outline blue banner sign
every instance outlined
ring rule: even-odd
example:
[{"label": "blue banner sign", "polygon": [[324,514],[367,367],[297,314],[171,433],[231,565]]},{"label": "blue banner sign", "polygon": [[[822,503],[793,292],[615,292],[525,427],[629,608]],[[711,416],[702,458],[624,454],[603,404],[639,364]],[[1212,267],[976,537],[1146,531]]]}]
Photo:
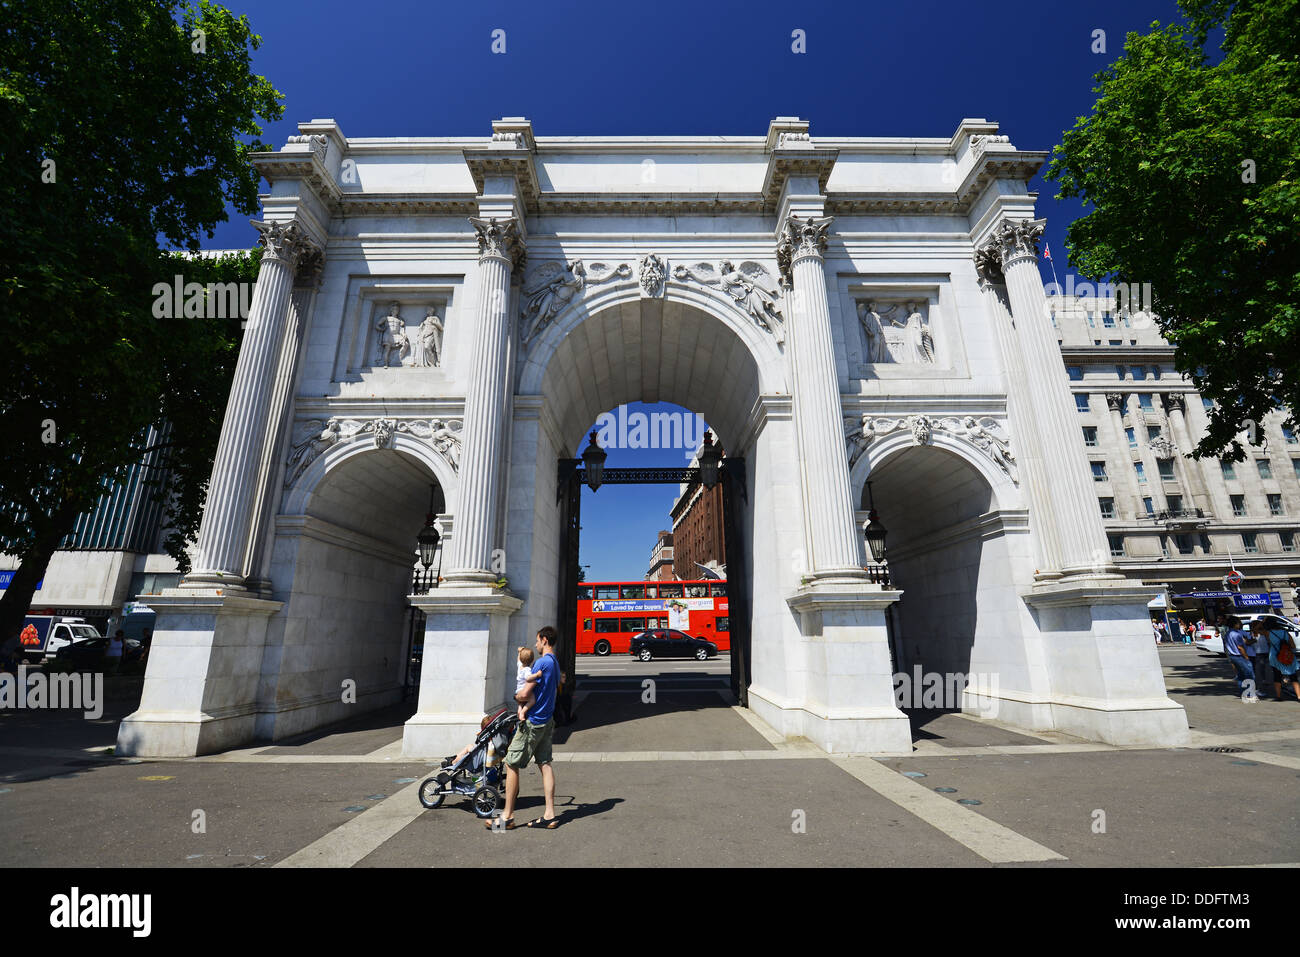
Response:
[{"label": "blue banner sign", "polygon": [[[0,572],[0,589],[7,589],[11,583],[16,574],[16,570],[4,570]],[[40,590],[43,583],[43,579],[36,584],[36,590]]]}]

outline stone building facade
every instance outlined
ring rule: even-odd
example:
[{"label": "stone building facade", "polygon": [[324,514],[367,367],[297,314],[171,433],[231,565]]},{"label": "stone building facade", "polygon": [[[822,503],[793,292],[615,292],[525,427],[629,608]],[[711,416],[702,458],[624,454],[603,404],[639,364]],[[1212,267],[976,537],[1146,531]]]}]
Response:
[{"label": "stone building facade", "polygon": [[[1037,263],[1041,227],[1028,186],[1047,154],[1016,149],[993,123],[972,118],[942,137],[814,137],[806,121],[780,116],[759,136],[543,137],[524,118],[502,118],[480,137],[348,138],[333,120],[310,121],[280,150],[253,157],[270,186],[259,227],[264,253],[214,467],[192,572],[178,586],[146,599],[159,615],[140,707],[118,729],[121,754],[193,754],[283,738],[399,699],[409,609],[427,615],[418,710],[404,728],[405,754],[436,757],[460,746],[512,686],[511,649],[561,617],[561,477],[599,415],[628,401],[671,402],[704,416],[727,450],[739,544],[727,557],[733,640],[745,657],[744,700],[777,734],[808,739],[829,752],[910,752],[910,723],[894,702],[894,670],[962,674],[962,705],[1018,725],[1126,744],[1176,745],[1186,741],[1186,714],[1166,694],[1145,611],[1154,591],[1125,577],[1112,559]],[[443,544],[442,586],[411,594],[416,539],[432,502]],[[868,479],[889,536],[890,587],[871,579],[862,535]]]},{"label": "stone building facade", "polygon": [[705,566],[724,578],[726,561],[722,487],[716,485],[711,489],[705,488],[697,478],[680,486],[679,494],[669,511],[672,519],[676,577],[683,579],[706,577],[700,566]]},{"label": "stone building facade", "polygon": [[646,578],[649,581],[674,581],[674,555],[673,532],[662,529],[657,536],[656,542],[652,550],[650,563]]},{"label": "stone building facade", "polygon": [[1244,576],[1241,592],[1280,592],[1286,614],[1297,613],[1292,582],[1300,582],[1300,436],[1284,426],[1284,413],[1269,413],[1253,436],[1240,436],[1248,454],[1242,463],[1193,459],[1189,455],[1208,427],[1208,403],[1174,367],[1174,348],[1162,336],[1153,316],[1138,309],[1127,309],[1112,297],[1050,296],[1047,301],[1077,413],[1077,425],[1085,447],[1099,511],[1106,527],[1109,555],[1124,574],[1134,580],[1167,585],[1170,594],[1223,590],[1223,576],[1233,567]]}]

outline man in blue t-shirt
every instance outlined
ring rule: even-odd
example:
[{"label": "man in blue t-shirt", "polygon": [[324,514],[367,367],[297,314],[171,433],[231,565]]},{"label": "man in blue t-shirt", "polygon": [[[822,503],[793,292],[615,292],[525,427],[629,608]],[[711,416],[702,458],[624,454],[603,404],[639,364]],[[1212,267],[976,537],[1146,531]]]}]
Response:
[{"label": "man in blue t-shirt", "polygon": [[[519,790],[519,772],[533,759],[542,773],[546,809],[542,818],[530,822],[528,826],[554,829],[559,826],[554,807],[555,783],[552,761],[552,737],[554,725],[554,712],[560,676],[559,666],[554,654],[557,637],[555,628],[546,625],[537,633],[535,646],[537,659],[535,671],[541,674],[537,681],[527,683],[515,696],[518,703],[525,704],[530,693],[534,694],[536,703],[525,719],[519,723],[505,760],[506,768],[505,800],[499,828],[514,829],[513,812]],[[494,821],[486,821],[487,827],[492,828]]]}]

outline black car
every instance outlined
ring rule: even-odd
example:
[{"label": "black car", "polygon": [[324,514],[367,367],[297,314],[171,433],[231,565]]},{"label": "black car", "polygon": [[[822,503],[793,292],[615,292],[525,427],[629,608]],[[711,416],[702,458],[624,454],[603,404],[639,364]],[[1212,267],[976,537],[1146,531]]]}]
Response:
[{"label": "black car", "polygon": [[680,631],[669,629],[658,629],[639,632],[630,639],[630,654],[647,662],[654,658],[691,657],[701,660],[716,657],[718,650],[716,643],[702,638],[693,637]]},{"label": "black car", "polygon": [[[56,652],[55,661],[73,668],[83,668],[92,667],[102,663],[102,660],[108,649],[110,638],[101,637],[77,641],[62,647]],[[125,639],[123,643],[122,664],[130,664],[140,659],[143,649],[141,642],[134,639]]]}]

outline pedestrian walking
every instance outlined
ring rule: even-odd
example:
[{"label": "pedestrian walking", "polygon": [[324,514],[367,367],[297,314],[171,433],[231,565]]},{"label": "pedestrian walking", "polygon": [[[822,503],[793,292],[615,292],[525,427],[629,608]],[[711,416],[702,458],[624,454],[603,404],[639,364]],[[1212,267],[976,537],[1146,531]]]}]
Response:
[{"label": "pedestrian walking", "polygon": [[1282,700],[1282,686],[1285,682],[1290,685],[1298,700],[1300,700],[1300,661],[1293,636],[1285,629],[1281,627],[1267,629],[1263,621],[1252,622],[1252,630],[1256,630],[1257,638],[1267,641],[1267,655],[1269,676],[1273,684],[1276,700]]},{"label": "pedestrian walking", "polygon": [[1224,650],[1234,669],[1234,680],[1239,692],[1253,692],[1255,688],[1254,669],[1249,657],[1248,645],[1251,639],[1242,629],[1240,620],[1234,616],[1228,620],[1229,627],[1224,637]]},{"label": "pedestrian walking", "polygon": [[539,679],[527,683],[514,697],[522,705],[532,694],[536,702],[524,720],[520,721],[506,755],[506,779],[505,800],[500,822],[486,821],[485,825],[490,829],[501,828],[512,831],[516,826],[513,814],[519,790],[519,774],[532,759],[539,767],[543,781],[545,808],[543,817],[530,822],[527,826],[554,829],[559,826],[554,807],[555,780],[552,762],[552,741],[556,700],[561,672],[554,652],[558,634],[553,627],[547,626],[538,631],[535,644],[537,659],[535,667]]},{"label": "pedestrian walking", "polygon": [[113,674],[119,670],[125,647],[125,637],[124,630],[118,628],[113,636],[109,641],[105,653],[108,673]]}]

